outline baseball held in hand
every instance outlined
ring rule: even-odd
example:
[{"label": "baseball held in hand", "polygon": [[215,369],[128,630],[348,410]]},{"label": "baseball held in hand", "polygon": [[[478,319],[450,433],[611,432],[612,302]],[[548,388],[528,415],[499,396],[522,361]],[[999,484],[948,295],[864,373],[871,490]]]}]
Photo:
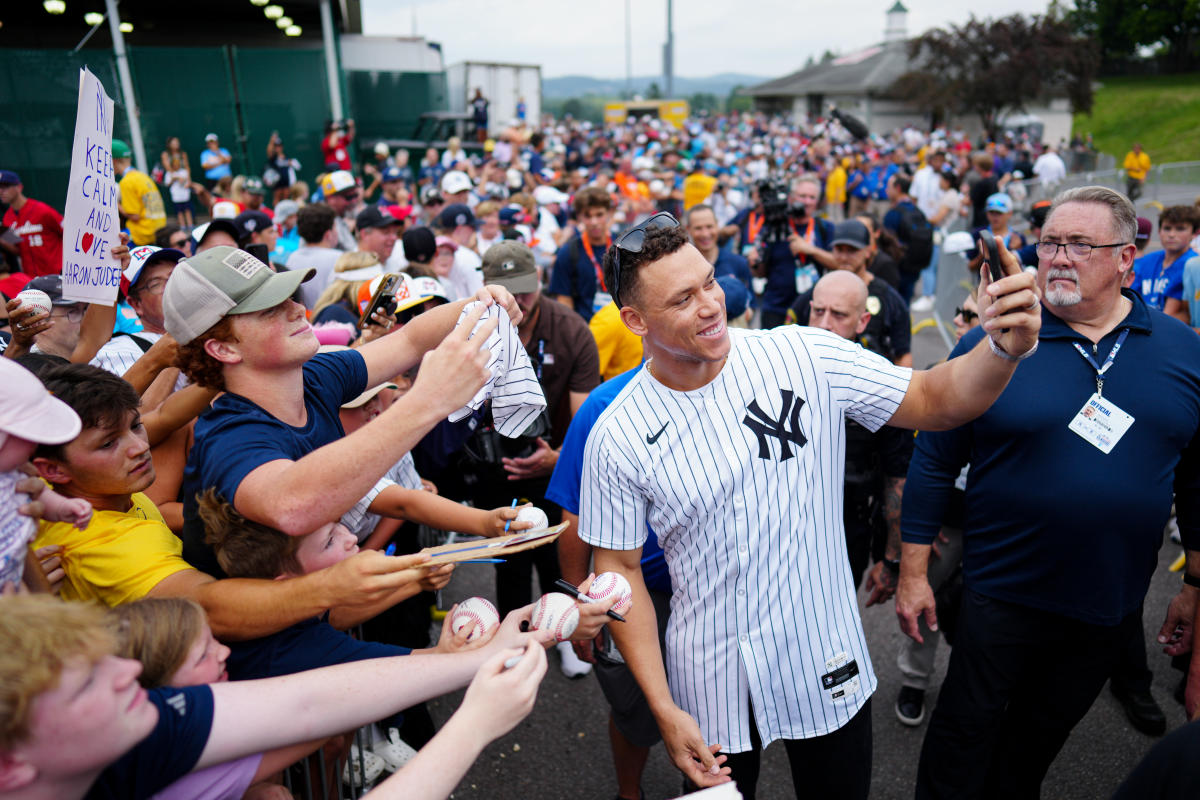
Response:
[{"label": "baseball held in hand", "polygon": [[481,597],[471,597],[458,604],[451,618],[450,627],[455,636],[465,629],[469,631],[466,641],[471,642],[496,630],[500,623],[500,618],[497,610],[491,602]]},{"label": "baseball held in hand", "polygon": [[16,295],[16,299],[21,300],[21,308],[26,308],[31,307],[42,313],[50,313],[52,308],[51,298],[43,291],[35,289],[26,289]]},{"label": "baseball held in hand", "polygon": [[619,614],[624,614],[632,607],[633,599],[631,587],[626,578],[618,572],[606,572],[596,576],[586,595],[594,600],[601,601],[614,597],[618,598],[610,610]]},{"label": "baseball held in hand", "polygon": [[548,518],[544,511],[534,506],[527,506],[518,511],[515,522],[531,522],[532,526],[528,530],[541,530],[549,527],[548,522]]},{"label": "baseball held in hand", "polygon": [[547,630],[552,632],[557,642],[567,641],[577,628],[579,621],[579,611],[575,600],[567,595],[560,593],[549,593],[541,597],[535,605],[530,626],[535,630]]}]

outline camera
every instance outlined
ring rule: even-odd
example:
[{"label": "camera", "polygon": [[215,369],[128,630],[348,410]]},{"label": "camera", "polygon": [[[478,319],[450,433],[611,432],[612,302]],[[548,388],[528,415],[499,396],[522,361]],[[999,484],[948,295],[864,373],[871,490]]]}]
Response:
[{"label": "camera", "polygon": [[778,178],[768,178],[758,183],[758,193],[763,210],[764,243],[769,244],[787,240],[791,231],[791,223],[803,221],[808,210],[801,204],[790,204],[789,199],[789,188],[786,180]]}]

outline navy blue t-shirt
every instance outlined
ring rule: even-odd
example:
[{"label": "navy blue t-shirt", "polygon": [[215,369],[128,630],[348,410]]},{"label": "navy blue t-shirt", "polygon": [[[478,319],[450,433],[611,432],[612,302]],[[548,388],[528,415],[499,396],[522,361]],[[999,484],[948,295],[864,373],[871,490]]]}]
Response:
[{"label": "navy blue t-shirt", "polygon": [[555,296],[567,296],[572,298],[574,309],[586,320],[590,320],[593,315],[593,305],[596,293],[601,288],[597,276],[597,265],[602,271],[607,245],[593,246],[594,261],[589,258],[580,236],[577,235],[558,250],[550,280],[548,293]]},{"label": "navy blue t-shirt", "polygon": [[731,275],[735,277],[750,289],[751,285],[751,274],[748,262],[745,258],[730,251],[722,249],[718,251],[718,256],[714,265],[714,277],[720,277],[724,275]]},{"label": "navy blue t-shirt", "polygon": [[196,495],[213,486],[224,500],[233,504],[239,484],[251,471],[268,462],[283,459],[296,461],[315,450],[345,436],[339,417],[339,407],[366,390],[367,372],[361,355],[355,349],[315,355],[304,366],[304,394],[308,419],[303,427],[294,427],[275,418],[255,403],[239,395],[227,393],[218,398],[211,409],[198,419],[194,433],[195,443],[189,454],[182,487],[184,514],[183,543],[185,560],[197,569],[219,578],[225,577],[210,546],[205,543],[203,525],[198,516]]},{"label": "navy blue t-shirt", "polygon": [[165,688],[149,690],[147,699],[158,709],[158,722],[150,734],[132,749],[103,771],[86,794],[86,800],[137,800],[150,797],[193,770],[207,744],[213,722],[214,704],[211,690],[207,685],[183,688]]},{"label": "navy blue t-shirt", "polygon": [[231,680],[250,680],[287,675],[318,668],[369,659],[407,655],[412,651],[408,648],[354,639],[348,634],[333,627],[323,618],[314,617],[273,634],[249,641],[229,642],[230,654],[227,660],[227,667]]},{"label": "navy blue t-shirt", "polygon": [[[566,511],[575,514],[579,513],[583,460],[587,438],[596,421],[641,368],[640,366],[612,378],[593,390],[573,418],[563,441],[558,460],[545,495],[547,499],[557,504]],[[645,584],[649,590],[671,593],[670,577],[662,550],[652,529],[647,526],[649,535],[642,549],[641,565]]]},{"label": "navy blue t-shirt", "polygon": [[[796,268],[802,262],[792,254],[789,243],[785,240],[770,244],[767,254],[770,262],[770,267],[767,273],[767,283],[762,295],[762,307],[764,311],[784,314],[795,301],[798,295],[796,284]],[[813,245],[824,250],[831,250],[831,243],[833,236],[833,224],[824,219],[813,219]],[[804,223],[798,227],[800,233],[804,233],[807,227]],[[820,265],[813,264],[820,270]]]}]

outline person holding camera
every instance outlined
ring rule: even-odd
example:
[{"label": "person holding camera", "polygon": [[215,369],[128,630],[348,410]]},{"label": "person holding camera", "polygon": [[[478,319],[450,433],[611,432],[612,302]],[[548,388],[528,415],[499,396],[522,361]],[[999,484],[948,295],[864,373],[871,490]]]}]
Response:
[{"label": "person holding camera", "polygon": [[820,273],[836,265],[829,247],[833,237],[833,224],[814,216],[821,196],[821,180],[814,174],[804,174],[794,179],[782,202],[778,202],[779,189],[768,182],[759,186],[759,195],[763,202],[762,225],[765,230],[757,264],[751,264],[755,275],[768,279],[762,295],[762,328],[769,329],[785,323],[788,309],[800,294],[811,289]]}]

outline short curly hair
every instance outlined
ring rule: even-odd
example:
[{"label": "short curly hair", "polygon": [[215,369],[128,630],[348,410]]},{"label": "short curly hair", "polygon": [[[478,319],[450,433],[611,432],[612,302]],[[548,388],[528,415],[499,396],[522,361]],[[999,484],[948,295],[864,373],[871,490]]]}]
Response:
[{"label": "short curly hair", "polygon": [[225,342],[235,342],[239,341],[232,329],[232,320],[230,316],[225,316],[203,333],[185,344],[179,346],[175,364],[192,382],[201,386],[218,391],[225,391],[224,365],[209,354],[205,348],[205,341],[212,339]]},{"label": "short curly hair", "polygon": [[619,298],[614,292],[614,300],[619,308],[638,301],[639,271],[642,266],[659,260],[678,251],[690,241],[685,229],[679,225],[671,227],[652,227],[646,231],[642,247],[639,252],[633,253],[626,250],[621,251],[620,262],[621,272],[620,281],[614,281],[618,248],[615,244],[607,249],[604,260],[605,285],[609,287],[619,286]]}]

